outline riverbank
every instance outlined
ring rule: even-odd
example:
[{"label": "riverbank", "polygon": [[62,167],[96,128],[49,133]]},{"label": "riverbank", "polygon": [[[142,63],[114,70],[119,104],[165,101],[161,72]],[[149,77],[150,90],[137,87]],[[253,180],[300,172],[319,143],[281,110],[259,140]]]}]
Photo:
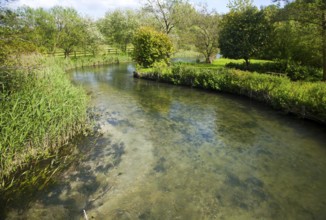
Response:
[{"label": "riverbank", "polygon": [[326,84],[323,82],[294,82],[285,77],[263,74],[253,73],[237,70],[224,68],[214,69],[199,68],[194,66],[180,65],[177,64],[170,67],[161,67],[149,69],[140,69],[138,75],[140,78],[152,80],[197,88],[206,89],[221,92],[226,92],[245,96],[265,103],[275,108],[288,113],[292,113],[300,117],[310,119],[325,124],[326,122]]},{"label": "riverbank", "polygon": [[14,199],[7,196],[17,191],[23,190],[26,186],[35,184],[43,178],[47,179],[52,171],[48,170],[36,169],[36,167],[42,167],[41,163],[52,164],[51,160],[54,159],[64,151],[68,151],[65,148],[75,136],[84,132],[86,127],[87,113],[86,114],[88,100],[87,96],[83,89],[73,86],[68,77],[63,67],[57,64],[50,59],[41,57],[30,57],[29,66],[25,62],[17,63],[15,67],[2,69],[1,74],[2,89],[0,95],[1,102],[0,121],[0,133],[1,138],[0,143],[0,184],[1,204],[6,203],[8,199]]},{"label": "riverbank", "polygon": [[[88,128],[88,117],[87,113],[88,103],[88,97],[84,90],[72,84],[66,71],[70,69],[81,67],[105,65],[111,63],[127,62],[130,58],[126,56],[87,57],[76,59],[65,59],[56,57],[29,56],[20,58],[15,64],[1,70],[0,81],[1,85],[0,96],[1,103],[0,116],[0,196],[0,204],[2,208],[9,202],[15,202],[14,200],[31,191],[36,192],[39,187],[44,187],[58,171],[62,170],[76,158],[76,144],[71,143],[77,136],[85,134]],[[0,210],[0,216],[3,215],[4,210]]]}]

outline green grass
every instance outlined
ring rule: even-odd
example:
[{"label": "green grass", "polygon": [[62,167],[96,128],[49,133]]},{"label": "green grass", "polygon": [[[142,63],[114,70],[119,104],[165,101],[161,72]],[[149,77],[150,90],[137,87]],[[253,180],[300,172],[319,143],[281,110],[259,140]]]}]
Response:
[{"label": "green grass", "polygon": [[74,136],[84,131],[87,118],[86,112],[88,99],[83,89],[73,86],[64,70],[62,66],[51,59],[45,59],[38,57],[32,57],[27,59],[32,64],[30,60],[34,60],[33,63],[39,67],[29,69],[23,68],[19,70],[3,71],[0,74],[10,74],[11,78],[5,89],[1,91],[0,96],[1,101],[0,116],[0,192],[14,186],[13,181],[17,172],[19,172],[31,164],[36,164],[44,159],[52,157],[57,154],[61,147],[67,145]]},{"label": "green grass", "polygon": [[[88,118],[87,111],[88,97],[83,89],[73,86],[66,71],[77,67],[99,65],[130,61],[130,57],[123,55],[111,55],[78,57],[77,59],[52,56],[48,57],[42,56],[29,55],[20,57],[19,61],[6,69],[0,69],[0,99],[1,103],[0,110],[0,181],[0,207],[5,207],[13,199],[20,197],[30,197],[25,193],[44,186],[53,179],[52,177],[76,158],[76,146],[70,142],[79,134],[84,134],[88,127]],[[3,210],[0,208],[0,215]]]},{"label": "green grass", "polygon": [[53,63],[62,67],[67,70],[79,67],[94,66],[105,65],[115,63],[120,63],[129,62],[131,61],[131,57],[127,55],[123,54],[119,54],[121,55],[105,55],[91,56],[72,58],[74,57],[66,58],[66,59],[62,57],[49,57],[48,61],[49,60]]},{"label": "green grass", "polygon": [[[224,58],[218,58],[220,59],[215,59],[212,64],[204,63],[184,63],[184,65],[188,65],[197,68],[214,69],[218,69],[225,68],[225,65],[229,63],[235,63],[240,64],[244,63],[244,60],[242,59],[237,59],[239,60]],[[273,61],[261,60],[253,59],[249,61],[252,63],[264,63],[271,62]]]},{"label": "green grass", "polygon": [[173,54],[172,58],[198,58],[202,56],[200,53],[192,50],[179,50]]}]

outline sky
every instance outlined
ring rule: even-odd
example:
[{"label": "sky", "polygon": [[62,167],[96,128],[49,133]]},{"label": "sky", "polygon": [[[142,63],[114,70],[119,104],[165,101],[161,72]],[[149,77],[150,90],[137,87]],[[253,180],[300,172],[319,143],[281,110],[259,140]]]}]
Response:
[{"label": "sky", "polygon": [[[66,7],[72,7],[76,9],[80,14],[85,16],[89,16],[95,19],[103,17],[107,11],[117,9],[123,9],[127,8],[132,9],[136,9],[141,7],[141,0],[17,0],[11,3],[11,7],[15,8],[19,6],[29,6],[33,8],[43,7],[43,8],[47,9],[58,5]],[[228,11],[227,5],[230,0],[191,0],[189,1],[195,4],[206,3],[208,8],[213,9],[220,13],[227,13]],[[272,4],[272,0],[254,0],[254,5],[258,7],[262,6],[266,6]]]}]

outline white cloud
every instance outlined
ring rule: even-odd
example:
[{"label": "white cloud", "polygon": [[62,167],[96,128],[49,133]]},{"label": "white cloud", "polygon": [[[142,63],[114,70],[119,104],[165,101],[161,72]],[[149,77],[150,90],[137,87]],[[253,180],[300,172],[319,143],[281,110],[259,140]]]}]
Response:
[{"label": "white cloud", "polygon": [[[41,7],[47,9],[58,5],[66,7],[73,7],[83,15],[87,15],[95,18],[99,18],[104,16],[107,11],[112,10],[119,8],[131,8],[133,9],[141,7],[141,2],[144,2],[144,0],[16,0],[11,3],[12,7],[16,7],[25,5],[30,7],[35,8]],[[221,13],[225,13],[229,10],[226,6],[229,0],[189,0],[194,4],[206,3],[208,7],[212,9],[216,9],[217,12]],[[271,0],[254,0],[254,5],[258,6],[263,5],[267,5],[271,4]]]},{"label": "white cloud", "polygon": [[58,5],[66,7],[73,7],[83,15],[88,15],[92,17],[97,18],[104,16],[105,12],[119,8],[139,8],[140,6],[139,0],[44,0],[40,1],[30,0],[20,0],[14,1],[11,5],[11,7],[28,6],[33,8],[37,8],[41,7],[47,9]]}]

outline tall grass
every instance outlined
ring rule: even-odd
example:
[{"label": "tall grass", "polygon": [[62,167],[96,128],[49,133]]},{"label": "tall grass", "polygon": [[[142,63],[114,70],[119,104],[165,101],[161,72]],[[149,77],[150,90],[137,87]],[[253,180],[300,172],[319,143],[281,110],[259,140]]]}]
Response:
[{"label": "tall grass", "polygon": [[62,66],[44,59],[34,58],[38,60],[38,68],[8,70],[0,72],[1,75],[10,75],[10,83],[1,91],[0,96],[1,103],[0,114],[0,192],[6,190],[12,186],[16,173],[32,163],[35,164],[39,161],[56,155],[58,151],[72,139],[75,135],[84,131],[86,119],[87,97],[83,90],[72,85]]},{"label": "tall grass", "polygon": [[303,118],[308,118],[325,123],[326,121],[326,84],[323,82],[294,82],[285,77],[264,74],[252,73],[244,71],[223,68],[214,70],[183,65],[175,65],[170,68],[166,67],[161,69],[153,68],[152,71],[144,71],[140,70],[142,78],[161,81],[178,85],[183,85],[200,88],[218,91],[228,92],[247,96],[257,100],[262,101],[272,106],[277,109],[281,109],[287,112],[291,112]]},{"label": "tall grass", "polygon": [[53,62],[58,65],[62,67],[66,70],[75,68],[79,67],[96,66],[105,65],[115,63],[120,63],[129,62],[131,61],[131,57],[125,54],[120,54],[114,55],[116,54],[111,54],[109,55],[105,55],[93,56],[79,57],[75,58],[73,57],[69,58],[57,57],[50,57],[46,60]]}]

